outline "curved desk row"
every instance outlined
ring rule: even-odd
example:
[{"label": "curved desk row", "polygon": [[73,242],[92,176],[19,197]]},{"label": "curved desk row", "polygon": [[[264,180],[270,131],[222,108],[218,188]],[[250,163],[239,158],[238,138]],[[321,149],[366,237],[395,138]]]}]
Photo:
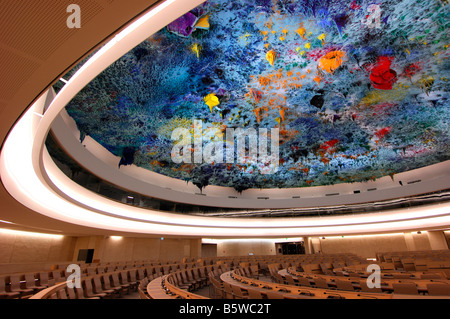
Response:
[{"label": "curved desk row", "polygon": [[369,293],[354,292],[338,291],[330,289],[312,288],[304,288],[297,286],[276,283],[245,277],[241,275],[235,270],[221,274],[220,279],[224,282],[236,286],[246,291],[254,289],[261,293],[263,296],[267,297],[270,292],[276,292],[287,299],[297,298],[306,299],[392,299],[392,295],[385,294]]},{"label": "curved desk row", "polygon": [[[278,272],[284,279],[289,274],[295,282],[299,282],[299,278],[305,278],[311,286],[315,284],[317,279],[322,279],[331,288],[337,289],[337,281],[345,281],[350,283],[354,289],[362,289],[362,281],[367,281],[367,278],[325,275],[315,274],[309,274],[296,271],[292,268],[287,269],[289,270],[283,269]],[[393,279],[381,278],[381,290],[377,291],[380,292],[392,293],[394,290],[394,284],[405,283],[412,283],[416,284],[418,292],[424,294],[428,293],[428,284],[438,283],[449,284],[450,280],[440,279]],[[373,293],[377,293],[375,289]]]}]

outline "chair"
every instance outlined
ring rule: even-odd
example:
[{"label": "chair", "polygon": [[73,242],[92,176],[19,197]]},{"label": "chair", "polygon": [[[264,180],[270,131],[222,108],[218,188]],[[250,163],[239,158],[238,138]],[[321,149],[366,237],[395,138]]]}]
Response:
[{"label": "chair", "polygon": [[359,284],[360,282],[361,292],[378,293],[382,293],[383,292],[381,288],[373,287],[375,288],[369,288],[366,280],[361,280],[360,279]]},{"label": "chair", "polygon": [[35,273],[26,273],[25,276],[25,288],[32,289],[33,289],[33,294],[45,289],[47,287],[43,286],[38,286],[36,283]]},{"label": "chair", "polygon": [[200,277],[198,272],[198,268],[194,268],[190,270],[190,272],[192,275],[192,279],[195,281],[198,288],[202,288],[204,283],[204,282]]},{"label": "chair", "polygon": [[97,274],[96,269],[95,267],[88,267],[87,266],[86,271],[87,276],[92,276]]},{"label": "chair", "polygon": [[164,275],[168,275],[170,272],[170,267],[169,265],[165,265],[162,267]]},{"label": "chair", "polygon": [[112,290],[115,292],[113,293],[117,295],[120,297],[122,294],[123,290],[121,286],[116,286],[111,284],[110,275],[108,274],[104,274],[101,276],[103,283],[103,289],[106,290]]},{"label": "chair", "polygon": [[259,270],[258,265],[251,265],[250,268],[251,276],[254,278],[259,279]]},{"label": "chair", "polygon": [[84,290],[84,296],[88,298],[99,297],[97,298],[103,299],[108,298],[111,296],[106,293],[98,293],[94,292],[93,286],[92,283],[92,277],[88,277],[83,280],[82,283]]},{"label": "chair", "polygon": [[185,268],[185,270],[182,270],[181,273],[182,280],[185,285],[189,285],[190,286],[189,291],[192,290],[194,290],[196,287],[196,281],[192,280],[188,278],[188,272]]},{"label": "chair", "polygon": [[149,295],[147,293],[146,294],[144,290],[139,287],[138,286],[138,290],[140,298],[141,299],[151,299]]},{"label": "chair", "polygon": [[294,279],[291,275],[286,274],[284,277],[288,285],[297,285],[297,284]]},{"label": "chair", "polygon": [[329,289],[330,287],[328,285],[327,281],[325,279],[318,277],[313,279],[314,281],[314,286],[318,288],[322,288]]},{"label": "chair", "polygon": [[6,288],[6,277],[2,276],[1,278],[0,276],[0,298],[3,299],[12,299],[21,297],[19,292],[15,292],[7,291]]},{"label": "chair", "polygon": [[60,289],[62,290],[58,290],[56,293],[56,298],[59,299],[68,299],[68,298],[67,294],[66,289]]},{"label": "chair", "polygon": [[52,274],[52,278],[55,282],[55,283],[64,281],[64,279],[62,279],[61,271],[59,270],[54,270],[50,273]]},{"label": "chair", "polygon": [[120,287],[125,294],[128,294],[130,291],[130,286],[129,284],[121,283],[120,279],[119,278],[119,272],[114,272],[110,274],[111,282],[111,286],[114,287]]},{"label": "chair", "polygon": [[134,291],[138,291],[137,290],[139,283],[138,279],[137,278],[137,269],[132,269],[128,271],[129,277],[129,282],[131,286]]},{"label": "chair", "polygon": [[429,295],[432,296],[450,296],[450,284],[440,283],[431,283],[427,284],[427,290]]},{"label": "chair", "polygon": [[67,295],[68,299],[78,299],[75,289],[76,288],[72,288],[66,287],[66,290],[65,288]]},{"label": "chair", "polygon": [[21,285],[20,275],[14,274],[12,275],[10,275],[10,291],[12,292],[16,292],[20,293],[20,298],[25,297],[29,297],[33,294],[34,290],[29,288],[22,288]]},{"label": "chair", "polygon": [[190,291],[191,287],[191,285],[184,283],[183,280],[181,273],[181,271],[179,271],[175,273],[174,276],[176,280],[176,284],[179,288]]},{"label": "chair", "polygon": [[418,290],[416,284],[414,283],[393,283],[392,286],[393,286],[394,294],[409,294],[416,295],[418,294]]},{"label": "chair", "polygon": [[140,288],[145,289],[147,286],[149,282],[149,279],[147,278],[142,279],[139,283],[139,286],[137,287],[142,287]]},{"label": "chair", "polygon": [[119,296],[119,294],[117,290],[111,289],[103,289],[103,288],[100,275],[96,275],[98,276],[93,276],[93,289],[94,293],[98,294],[103,293],[107,294],[110,298],[112,298],[118,296]]},{"label": "chair", "polygon": [[301,286],[304,286],[311,287],[311,284],[308,278],[300,276],[298,276],[297,279],[297,284]]},{"label": "chair", "polygon": [[279,283],[284,284],[285,282],[284,278],[277,272],[275,272],[271,275],[273,276],[275,282]]},{"label": "chair", "polygon": [[345,275],[343,271],[337,270],[338,271],[334,271],[334,275],[337,276],[345,276]]},{"label": "chair", "polygon": [[335,279],[336,288],[339,290],[354,291],[354,288],[351,282],[346,280]]},{"label": "chair", "polygon": [[39,286],[48,287],[49,287],[49,273],[45,271],[43,271],[38,273],[38,278]]},{"label": "chair", "polygon": [[242,276],[250,278],[251,276],[250,268],[248,267],[243,267],[245,268],[241,268],[239,269]]},{"label": "chair", "polygon": [[240,287],[235,285],[231,285],[232,290],[234,295],[240,299],[248,299],[248,294],[245,290],[245,293]]},{"label": "chair", "polygon": [[331,263],[323,263],[319,264],[319,265],[321,269],[324,274],[328,274],[328,275],[332,274],[332,271],[333,267]]},{"label": "chair", "polygon": [[205,271],[205,267],[200,267],[198,271],[200,279],[201,279],[204,286],[207,286],[209,281],[209,278]]},{"label": "chair", "polygon": [[148,266],[146,268],[145,266],[145,271],[146,277],[153,278],[154,278],[154,267]]},{"label": "chair", "polygon": [[137,280],[142,281],[144,278],[149,278],[147,277],[146,277],[145,272],[145,268],[140,267],[142,268],[137,268]]},{"label": "chair", "polygon": [[86,295],[85,291],[82,286],[81,287],[77,287],[73,288],[76,292],[77,299],[99,299],[101,298],[97,296],[89,297]]},{"label": "chair", "polygon": [[247,288],[248,295],[248,299],[263,299],[263,297],[260,291],[257,291],[259,290],[249,288],[248,290]]},{"label": "chair", "polygon": [[212,299],[224,299],[225,297],[224,293],[224,288],[221,282],[216,279],[212,276],[211,275],[210,279],[212,291],[210,288],[210,295]]},{"label": "chair", "polygon": [[225,299],[234,299],[234,295],[232,287],[232,285],[226,282],[223,282],[223,286],[225,293]]},{"label": "chair", "polygon": [[128,289],[131,290],[136,290],[134,289],[138,286],[137,285],[136,283],[131,283],[129,279],[129,272],[131,272],[127,270],[123,270],[118,273],[119,279],[119,283],[120,281],[121,285],[128,285]]}]

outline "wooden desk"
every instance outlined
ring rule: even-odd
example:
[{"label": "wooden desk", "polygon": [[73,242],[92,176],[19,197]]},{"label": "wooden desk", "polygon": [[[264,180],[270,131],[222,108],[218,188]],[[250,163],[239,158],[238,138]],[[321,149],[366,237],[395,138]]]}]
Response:
[{"label": "wooden desk", "polygon": [[[244,289],[254,289],[264,293],[268,291],[274,291],[280,293],[286,297],[304,297],[310,299],[326,299],[333,298],[356,299],[391,299],[392,295],[387,294],[343,291],[336,291],[331,289],[313,288],[288,285],[264,281],[246,277],[244,277],[232,271],[224,273],[219,277],[224,281],[232,285],[238,286]],[[232,276],[233,272],[234,279]]]},{"label": "wooden desk", "polygon": [[167,275],[156,278],[147,285],[147,292],[151,299],[177,299],[177,295],[170,295],[165,292],[161,285],[163,279],[165,280],[167,276]]},{"label": "wooden desk", "polygon": [[[358,283],[362,280],[368,280],[365,278],[352,277],[340,276],[324,275],[312,274],[306,274],[295,271],[293,268],[289,268],[289,273],[287,269],[283,269],[278,272],[281,276],[290,275],[292,276],[294,280],[298,280],[296,276],[301,276],[307,278],[310,282],[314,282],[314,278],[322,278],[326,280],[329,286],[335,288],[337,284],[333,281],[336,279],[350,281],[354,288],[360,289],[361,285]],[[440,279],[412,279],[407,278],[403,279],[393,279],[381,278],[381,288],[383,292],[392,293],[393,291],[393,283],[412,283],[416,284],[418,291],[423,294],[428,293],[427,284],[434,283],[441,283],[450,284],[450,280]]]}]

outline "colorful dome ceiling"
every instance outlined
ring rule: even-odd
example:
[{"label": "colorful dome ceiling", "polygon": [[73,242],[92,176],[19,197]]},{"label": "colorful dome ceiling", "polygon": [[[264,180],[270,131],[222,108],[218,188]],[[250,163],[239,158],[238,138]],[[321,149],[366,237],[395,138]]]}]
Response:
[{"label": "colorful dome ceiling", "polygon": [[[87,134],[120,159],[118,166],[133,164],[167,176],[193,183],[201,189],[207,185],[228,186],[240,191],[251,188],[284,188],[317,186],[370,180],[426,166],[450,159],[449,126],[450,112],[448,94],[449,55],[448,20],[443,3],[436,1],[382,1],[374,5],[372,1],[268,0],[237,1],[211,0],[181,17],[149,38],[117,61],[84,88],[66,107],[81,133],[81,142]],[[227,152],[217,153],[219,149],[236,152],[237,142],[225,139],[226,135],[231,128],[258,132],[256,146],[276,129],[278,150],[272,140],[265,159],[250,151],[238,161],[226,162]],[[214,160],[196,159],[196,143],[199,139],[203,150],[211,146],[216,150]],[[175,160],[174,149],[181,141],[174,134],[177,128],[184,132],[182,153],[184,161]],[[274,154],[277,158],[276,169],[267,171]]]}]

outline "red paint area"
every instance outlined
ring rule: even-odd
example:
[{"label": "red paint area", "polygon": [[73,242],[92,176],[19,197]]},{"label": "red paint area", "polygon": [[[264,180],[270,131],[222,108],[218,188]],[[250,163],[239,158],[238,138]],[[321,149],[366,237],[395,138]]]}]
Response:
[{"label": "red paint area", "polygon": [[397,74],[394,70],[390,69],[391,65],[391,59],[388,57],[382,56],[378,58],[376,65],[372,68],[372,72],[370,76],[370,79],[374,88],[385,90],[391,90],[393,85],[397,80]]},{"label": "red paint area", "polygon": [[375,132],[375,135],[380,139],[386,136],[391,130],[390,126],[385,128],[381,129]]}]

